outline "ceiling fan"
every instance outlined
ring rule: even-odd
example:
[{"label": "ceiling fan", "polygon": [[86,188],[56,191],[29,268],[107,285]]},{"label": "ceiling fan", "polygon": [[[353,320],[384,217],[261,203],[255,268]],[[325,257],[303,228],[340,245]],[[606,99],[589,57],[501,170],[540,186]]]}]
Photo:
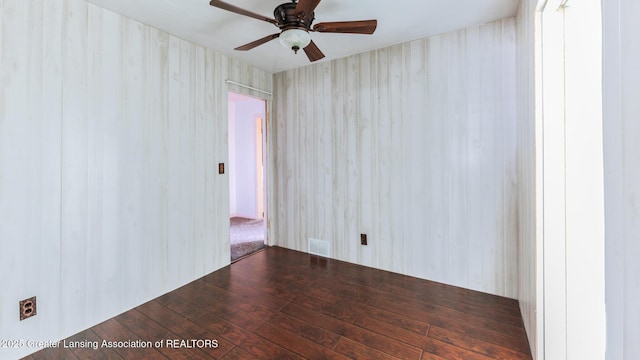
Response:
[{"label": "ceiling fan", "polygon": [[272,40],[278,37],[283,45],[297,53],[302,48],[311,62],[319,60],[326,57],[311,39],[309,32],[347,33],[356,34],[373,34],[377,26],[377,20],[348,21],[319,23],[312,26],[315,15],[314,11],[321,0],[293,0],[289,3],[285,3],[276,7],[274,11],[274,18],[269,18],[218,0],[211,0],[209,5],[242,15],[271,23],[278,27],[282,31],[267,36],[236,48],[234,50],[247,51]]}]

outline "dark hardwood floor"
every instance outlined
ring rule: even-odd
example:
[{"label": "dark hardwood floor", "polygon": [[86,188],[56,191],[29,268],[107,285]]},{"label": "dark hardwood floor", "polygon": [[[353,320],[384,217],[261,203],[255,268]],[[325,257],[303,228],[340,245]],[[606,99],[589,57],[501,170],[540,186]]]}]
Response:
[{"label": "dark hardwood floor", "polygon": [[[62,341],[59,348],[49,348],[33,354],[25,359],[349,359],[531,359],[529,348],[517,301],[306,254],[281,248],[273,247],[253,255],[65,340],[67,345],[84,345],[90,348],[66,348]],[[103,341],[125,341],[110,348],[101,346]],[[131,347],[137,340],[151,346],[143,349]],[[156,346],[156,341],[162,341],[162,346]]]}]

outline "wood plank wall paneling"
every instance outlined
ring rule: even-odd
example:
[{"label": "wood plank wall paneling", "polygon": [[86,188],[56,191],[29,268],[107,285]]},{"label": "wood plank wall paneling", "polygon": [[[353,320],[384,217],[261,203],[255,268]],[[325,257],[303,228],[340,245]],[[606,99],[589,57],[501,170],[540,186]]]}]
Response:
[{"label": "wood plank wall paneling", "polygon": [[[271,194],[276,204],[274,233],[277,245],[307,252],[307,239],[311,237],[331,241],[334,258],[514,298],[518,289],[517,201],[515,83],[515,18],[495,22],[346,58],[276,74],[273,130],[276,187]],[[359,233],[368,233],[369,246],[359,246]]]},{"label": "wood plank wall paneling", "polygon": [[640,194],[640,165],[638,136],[640,129],[640,70],[637,65],[640,60],[640,47],[636,38],[640,28],[637,19],[640,14],[640,6],[636,0],[611,0],[603,3],[603,19],[604,75],[603,80],[605,191],[606,282],[607,344],[607,360],[620,359],[627,360],[640,358],[640,311],[638,307],[640,295],[640,216],[637,210],[637,199]]},{"label": "wood plank wall paneling", "polygon": [[518,293],[517,298],[519,302],[532,353],[534,359],[543,354],[542,350],[543,342],[541,319],[542,311],[537,311],[542,305],[538,282],[542,275],[538,276],[537,271],[542,268],[539,264],[542,256],[538,254],[537,237],[538,222],[541,217],[536,213],[543,208],[537,203],[536,188],[536,180],[542,173],[535,173],[538,166],[536,162],[540,158],[536,152],[540,147],[536,146],[537,132],[535,117],[535,36],[536,0],[522,0],[519,5],[516,19],[517,33],[517,149],[518,165],[517,169],[518,197],[518,255]]},{"label": "wood plank wall paneling", "polygon": [[[228,232],[228,178],[216,174],[217,164],[227,160],[227,86],[223,80],[228,79],[271,91],[272,75],[82,1],[0,0],[0,287],[0,339],[56,340],[61,339],[230,263]],[[38,316],[22,322],[18,321],[18,301],[36,295],[38,300]],[[16,358],[37,349],[1,349],[0,358]]]}]

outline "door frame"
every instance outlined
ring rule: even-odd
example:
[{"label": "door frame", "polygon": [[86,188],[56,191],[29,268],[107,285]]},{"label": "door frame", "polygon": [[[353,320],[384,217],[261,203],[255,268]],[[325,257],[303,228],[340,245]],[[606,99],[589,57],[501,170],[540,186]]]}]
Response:
[{"label": "door frame", "polygon": [[601,56],[602,52],[600,0],[547,0],[540,10],[536,40],[536,69],[537,103],[536,127],[541,135],[536,140],[536,147],[541,149],[540,170],[542,174],[536,186],[537,203],[542,205],[542,231],[537,240],[542,257],[542,266],[537,269],[537,277],[542,279],[542,302],[539,306],[538,328],[543,328],[543,338],[537,338],[543,349],[539,359],[571,359],[604,358],[606,345],[604,237],[604,184],[602,110]]},{"label": "door frame", "polygon": [[[262,120],[263,128],[262,144],[263,172],[263,207],[265,227],[265,246],[273,246],[270,222],[270,214],[274,211],[273,204],[271,200],[273,191],[272,187],[273,181],[273,171],[274,162],[270,154],[273,154],[270,127],[270,123],[272,104],[272,93],[228,80],[224,82],[227,84],[224,96],[225,100],[224,102],[225,106],[226,122],[228,125],[228,115],[229,93],[235,93],[240,95],[254,98],[263,101],[265,106],[265,116]],[[230,187],[229,181],[229,177],[227,177],[227,192]],[[229,140],[229,132],[227,127],[226,139]],[[227,147],[227,163],[229,163],[228,145]],[[227,206],[229,209],[229,201],[227,201]]]}]

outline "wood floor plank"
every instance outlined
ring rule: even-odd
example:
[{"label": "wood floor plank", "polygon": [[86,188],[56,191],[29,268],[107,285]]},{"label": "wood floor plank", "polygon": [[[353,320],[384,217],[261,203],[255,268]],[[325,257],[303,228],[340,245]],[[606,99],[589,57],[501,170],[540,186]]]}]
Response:
[{"label": "wood floor plank", "polygon": [[404,358],[393,356],[383,352],[364,345],[356,341],[351,340],[346,338],[342,338],[338,344],[335,349],[336,352],[343,354],[353,359],[374,360],[400,360]]},{"label": "wood floor plank", "polygon": [[324,314],[349,323],[353,323],[359,315],[359,311],[355,308],[345,305],[347,304],[326,302],[310,296],[303,295],[295,298],[292,302],[310,309],[318,311]]},{"label": "wood floor plank", "polygon": [[531,356],[527,354],[477,339],[472,337],[458,332],[445,329],[438,326],[432,326],[429,331],[429,337],[440,340],[449,344],[485,355],[493,359],[510,360],[531,360]]},{"label": "wood floor plank", "polygon": [[235,272],[234,276],[241,279],[242,283],[246,286],[255,289],[261,289],[257,295],[258,296],[271,296],[288,301],[293,297],[305,291],[308,285],[303,284],[289,283],[276,279],[270,278],[263,273],[256,269],[252,269],[252,272]]},{"label": "wood floor plank", "polygon": [[382,284],[396,284],[401,286],[405,286],[409,288],[417,288],[421,291],[432,291],[445,292],[453,298],[465,299],[465,301],[476,302],[490,304],[500,304],[517,308],[518,304],[517,300],[463,288],[432,281],[405,276],[397,273],[384,272],[379,275],[383,278]]},{"label": "wood floor plank", "polygon": [[[115,348],[48,348],[30,355],[26,359],[203,359],[243,360],[262,359],[396,359],[449,360],[532,359],[517,301],[446,285],[276,247],[272,247],[248,257],[64,340],[88,341],[115,340],[177,341],[174,346],[149,349]],[[219,347],[180,346],[181,340],[202,339],[216,340]]]},{"label": "wood floor plank", "polygon": [[349,358],[330,349],[322,346],[311,341],[300,337],[294,333],[271,323],[265,323],[257,330],[261,335],[272,342],[277,344],[285,348],[302,356],[306,359],[325,359],[348,360]]},{"label": "wood floor plank", "polygon": [[99,337],[111,343],[117,343],[114,347],[115,352],[124,359],[131,359],[144,357],[146,359],[167,359],[154,347],[155,343],[147,348],[135,348],[122,346],[118,346],[117,342],[135,341],[138,340],[136,335],[123,326],[118,322],[113,319],[111,319],[97,325],[92,328]]},{"label": "wood floor plank", "polygon": [[[241,282],[232,282],[228,279],[222,279],[217,276],[205,276],[202,280],[214,285],[233,294],[256,300],[258,302],[270,308],[278,310],[288,303],[290,301],[275,296],[271,296],[259,287],[257,288],[248,286]],[[242,262],[238,262],[233,264],[235,266]],[[245,261],[248,259],[244,259],[241,261]],[[224,270],[218,270],[223,272]],[[255,254],[251,256],[258,255]]]},{"label": "wood floor plank", "polygon": [[227,291],[207,282],[194,283],[195,295],[186,294],[176,291],[175,294],[180,296],[187,301],[196,301],[201,305],[207,301],[213,301],[224,304],[232,304],[232,309],[228,310],[232,313],[243,313],[248,314],[266,321],[270,318],[280,313],[269,306],[262,305],[260,298],[250,298]]},{"label": "wood floor plank", "polygon": [[[79,359],[93,360],[108,359],[124,359],[113,349],[100,346],[103,339],[96,334],[93,329],[89,329],[72,336],[64,341],[63,342],[64,346],[70,348],[72,353]],[[92,344],[86,347],[81,344]]]},{"label": "wood floor plank", "polygon": [[391,324],[377,320],[367,316],[361,316],[356,321],[354,325],[358,326],[399,341],[416,347],[422,349],[424,345],[426,337],[423,335],[417,334],[408,330],[401,329]]},{"label": "wood floor plank", "polygon": [[494,360],[494,359],[478,353],[435,339],[431,338],[427,338],[423,348],[424,352],[447,359],[454,360],[462,359],[469,360]]},{"label": "wood floor plank", "polygon": [[464,332],[477,338],[485,339],[496,344],[515,347],[519,350],[524,349],[528,349],[528,342],[524,329],[492,320],[462,313],[453,311],[447,308],[418,309],[408,306],[400,301],[396,301],[380,299],[372,299],[370,304],[386,310],[394,312],[423,321],[433,325],[437,325],[446,328],[452,328]]},{"label": "wood floor plank", "polygon": [[278,345],[266,340],[259,335],[234,324],[211,313],[203,313],[201,317],[194,319],[198,324],[217,333],[233,342],[237,346],[261,359],[303,359],[302,357],[285,349]]},{"label": "wood floor plank", "polygon": [[295,304],[289,304],[282,311],[292,316],[317,325],[351,340],[372,348],[403,359],[419,359],[421,354],[420,350],[414,347],[385,336],[380,335],[374,332],[339,320],[323,314]]},{"label": "wood floor plank", "polygon": [[209,345],[197,348],[202,352],[206,354],[208,358],[217,359],[221,358],[235,346],[225,338],[217,336],[204,328],[172,311],[156,301],[151,301],[136,308],[148,317],[153,318],[164,325],[176,338],[167,340],[187,339],[196,340],[215,340],[215,345]]},{"label": "wood floor plank", "polygon": [[185,294],[181,289],[177,290],[174,294],[182,299],[183,302],[187,302],[201,310],[195,310],[196,313],[191,317],[198,317],[202,311],[206,311],[217,314],[218,316],[244,328],[252,331],[258,328],[264,320],[244,311],[233,301],[229,302],[221,301],[209,290],[205,283],[196,282],[192,285],[196,286],[196,291]]},{"label": "wood floor plank", "polygon": [[463,311],[491,317],[492,316],[500,319],[507,318],[511,323],[522,327],[519,306],[507,305],[499,303],[492,303],[490,308],[486,308],[487,302],[480,302],[468,296],[460,296],[454,293],[453,295],[439,289],[426,288],[419,286],[403,286],[403,284],[393,283],[384,283],[380,285],[379,289],[387,292],[395,296],[401,296],[427,303],[455,308]]},{"label": "wood floor plank", "polygon": [[[146,316],[136,308],[114,318],[117,321],[128,329],[140,339],[154,342],[157,341],[167,341],[167,339],[178,339],[178,336],[169,331],[167,327]],[[164,346],[158,349],[161,353],[170,359],[206,359],[207,357],[201,352],[195,349],[183,348],[177,348]]]},{"label": "wood floor plank", "polygon": [[[238,325],[244,326],[249,329],[258,327],[264,322],[284,314],[277,310],[261,304],[259,299],[252,299],[242,296],[230,293],[206,282],[195,287],[195,289],[205,289],[206,295],[197,294],[191,295],[179,291],[175,291],[160,297],[156,301],[169,307],[181,307],[180,312],[187,318],[191,319],[199,316],[204,311],[213,312],[222,317],[232,321],[236,316],[236,314],[245,314],[250,317],[250,321],[237,321]],[[231,304],[231,308],[226,307],[221,310],[215,305],[211,306],[210,303],[219,304]]]},{"label": "wood floor plank", "polygon": [[[376,332],[380,334],[414,346],[423,350],[434,354],[438,354],[447,358],[456,359],[487,359],[486,354],[478,353],[474,351],[477,348],[459,347],[454,344],[444,341],[434,341],[428,337],[418,335],[412,332],[396,328],[389,324],[366,317],[361,317],[355,324]],[[432,332],[430,327],[429,332]],[[437,340],[443,339],[434,338]]]},{"label": "wood floor plank", "polygon": [[46,348],[35,353],[23,359],[27,359],[31,358],[31,360],[74,360],[79,359],[68,349],[58,347],[54,348],[53,347],[49,348]]},{"label": "wood floor plank", "polygon": [[484,314],[479,307],[466,304],[460,304],[450,303],[444,304],[421,299],[414,299],[391,293],[377,294],[373,299],[381,299],[397,303],[410,308],[420,309],[432,312],[438,312],[447,313],[456,316],[463,316],[489,320],[498,324],[503,324],[508,327],[523,329],[521,317],[512,315],[501,315],[488,309]]},{"label": "wood floor plank", "polygon": [[233,347],[229,352],[227,352],[221,360],[257,360],[258,358],[251,354],[237,347]]},{"label": "wood floor plank", "polygon": [[318,344],[326,347],[330,349],[333,349],[341,338],[341,336],[315,325],[298,319],[283,313],[279,313],[279,316],[272,318],[268,321],[284,329],[294,333],[298,336],[305,339],[310,340]]},{"label": "wood floor plank", "polygon": [[356,302],[365,304],[369,301],[370,297],[378,293],[377,289],[365,286],[346,283],[341,281],[330,280],[320,282],[314,287],[317,289],[326,292],[335,294],[336,296]]},{"label": "wood floor plank", "polygon": [[423,352],[423,356],[422,356],[421,360],[448,360],[444,358],[437,355],[426,352]]},{"label": "wood floor plank", "polygon": [[324,292],[318,289],[312,289],[305,295],[316,300],[332,304],[338,304],[351,311],[351,317],[354,321],[359,316],[364,315],[375,318],[379,320],[384,321],[404,329],[412,331],[422,335],[426,334],[429,324],[423,321],[420,321],[392,312],[366,304],[357,303],[351,300],[341,298],[332,293]]}]

